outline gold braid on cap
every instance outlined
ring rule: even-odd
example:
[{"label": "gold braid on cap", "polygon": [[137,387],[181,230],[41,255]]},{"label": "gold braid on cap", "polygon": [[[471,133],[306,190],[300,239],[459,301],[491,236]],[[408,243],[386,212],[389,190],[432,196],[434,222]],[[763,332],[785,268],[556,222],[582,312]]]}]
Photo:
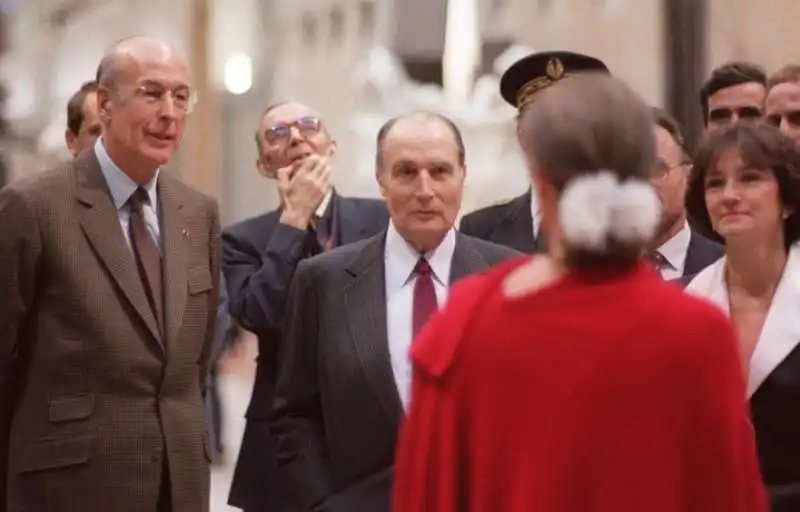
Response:
[{"label": "gold braid on cap", "polygon": [[556,58],[551,58],[548,63],[545,70],[545,76],[539,76],[527,82],[522,86],[517,94],[517,108],[521,110],[523,106],[531,102],[535,94],[540,91],[559,81],[567,75],[561,61]]}]

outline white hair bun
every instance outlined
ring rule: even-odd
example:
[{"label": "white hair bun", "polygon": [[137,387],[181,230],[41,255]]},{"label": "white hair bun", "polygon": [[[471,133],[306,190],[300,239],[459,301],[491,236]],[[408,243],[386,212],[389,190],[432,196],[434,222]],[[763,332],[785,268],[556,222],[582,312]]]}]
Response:
[{"label": "white hair bun", "polygon": [[569,181],[562,193],[559,202],[559,220],[565,241],[569,246],[594,252],[603,252],[607,247],[609,239],[625,244],[646,243],[654,234],[660,219],[661,211],[659,200],[650,184],[639,180],[628,180],[620,183],[615,173],[603,170],[598,172],[584,175]]}]

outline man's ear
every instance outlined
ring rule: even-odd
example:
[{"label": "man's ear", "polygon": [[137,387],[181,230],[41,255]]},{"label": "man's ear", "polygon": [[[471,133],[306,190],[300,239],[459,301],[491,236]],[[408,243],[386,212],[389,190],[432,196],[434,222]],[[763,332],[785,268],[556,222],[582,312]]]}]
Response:
[{"label": "man's ear", "polygon": [[76,137],[74,133],[69,129],[65,129],[65,142],[68,149],[73,155],[75,155],[74,146],[76,141]]},{"label": "man's ear", "polygon": [[98,116],[101,120],[105,122],[109,119],[111,107],[111,95],[109,90],[102,87],[98,88],[96,93],[96,97],[98,112]]}]

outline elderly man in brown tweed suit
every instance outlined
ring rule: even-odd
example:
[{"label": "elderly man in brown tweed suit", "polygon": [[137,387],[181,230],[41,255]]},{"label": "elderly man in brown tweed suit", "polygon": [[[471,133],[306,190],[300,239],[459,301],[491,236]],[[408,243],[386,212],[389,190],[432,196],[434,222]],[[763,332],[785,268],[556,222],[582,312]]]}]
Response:
[{"label": "elderly man in brown tweed suit", "polygon": [[48,172],[13,183],[0,192],[0,455],[2,462],[0,512],[205,512],[209,506],[209,460],[201,391],[218,301],[218,213],[215,201],[159,170],[176,151],[194,99],[185,62],[165,43],[146,38],[131,38],[115,44],[98,67],[98,104],[104,133],[92,150]]}]

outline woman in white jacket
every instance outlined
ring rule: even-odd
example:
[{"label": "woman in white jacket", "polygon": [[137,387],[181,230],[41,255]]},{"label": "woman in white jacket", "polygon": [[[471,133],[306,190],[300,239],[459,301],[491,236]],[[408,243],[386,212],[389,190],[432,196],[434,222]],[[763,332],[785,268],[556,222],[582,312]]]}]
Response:
[{"label": "woman in white jacket", "polygon": [[769,488],[774,512],[800,511],[800,243],[800,192],[800,150],[775,127],[758,123],[741,123],[719,129],[704,140],[697,154],[687,195],[687,208],[694,227],[724,241],[726,251],[725,256],[696,275],[687,286],[687,291],[705,298],[716,304],[729,315],[738,332],[742,361],[764,479]]}]

